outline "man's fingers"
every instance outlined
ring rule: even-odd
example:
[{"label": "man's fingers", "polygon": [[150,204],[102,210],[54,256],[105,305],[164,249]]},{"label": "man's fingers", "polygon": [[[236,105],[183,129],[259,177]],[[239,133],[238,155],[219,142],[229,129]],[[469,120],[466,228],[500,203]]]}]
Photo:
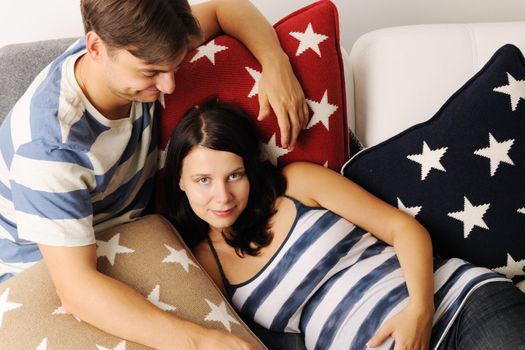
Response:
[{"label": "man's fingers", "polygon": [[265,89],[260,88],[258,97],[259,103],[259,113],[257,118],[260,122],[271,114],[272,109],[276,116],[280,131],[281,137],[281,147],[291,150],[295,145],[301,131],[307,127],[309,120],[309,108],[303,95],[301,93],[301,98],[293,97],[287,100],[282,98],[272,99],[272,96],[267,94]]},{"label": "man's fingers", "polygon": [[303,109],[302,128],[305,129],[307,128],[309,121],[309,108],[307,103],[306,100],[304,100],[302,108]]},{"label": "man's fingers", "polygon": [[270,103],[265,92],[264,92],[261,88],[258,95],[259,105],[259,113],[257,117],[257,120],[261,121],[267,118],[270,114]]},{"label": "man's fingers", "polygon": [[278,123],[281,135],[281,146],[284,148],[289,148],[290,146],[290,123],[287,114],[286,115],[280,114],[282,115],[277,114]]},{"label": "man's fingers", "polygon": [[298,137],[303,128],[303,124],[302,119],[305,117],[301,114],[298,114],[294,111],[290,111],[288,116],[291,124],[290,135],[290,147],[292,150],[296,143]]}]

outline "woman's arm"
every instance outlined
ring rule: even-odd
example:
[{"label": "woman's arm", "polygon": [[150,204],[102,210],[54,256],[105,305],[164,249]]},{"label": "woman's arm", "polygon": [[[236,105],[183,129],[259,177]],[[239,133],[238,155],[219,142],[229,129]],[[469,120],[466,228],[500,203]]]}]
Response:
[{"label": "woman's arm", "polygon": [[110,334],[157,349],[255,349],[255,347],[238,338],[227,333],[208,329],[178,318],[173,315],[158,308],[152,304],[143,296],[128,286],[96,270],[96,249],[95,245],[80,247],[58,247],[39,245],[41,251],[64,308],[82,320]]},{"label": "woman's arm", "polygon": [[288,182],[287,193],[309,205],[319,205],[343,217],[394,247],[404,274],[409,294],[409,304],[401,313],[385,323],[369,343],[370,348],[376,346],[392,335],[396,340],[396,349],[404,349],[406,343],[411,343],[407,348],[427,349],[429,340],[432,316],[434,310],[433,297],[433,274],[431,241],[427,230],[411,216],[393,207],[374,196],[343,176],[321,166],[303,162],[287,165],[283,170]]},{"label": "woman's arm", "polygon": [[203,33],[202,42],[196,42],[195,46],[223,32],[235,37],[246,46],[262,65],[262,74],[259,84],[259,92],[258,96],[260,109],[258,119],[262,120],[270,114],[270,105],[277,117],[281,135],[281,143],[283,147],[293,147],[302,128],[306,127],[308,121],[309,111],[302,89],[293,71],[287,55],[283,52],[276,34],[273,28],[251,2],[247,0],[212,0],[192,6],[192,12],[199,22]]}]

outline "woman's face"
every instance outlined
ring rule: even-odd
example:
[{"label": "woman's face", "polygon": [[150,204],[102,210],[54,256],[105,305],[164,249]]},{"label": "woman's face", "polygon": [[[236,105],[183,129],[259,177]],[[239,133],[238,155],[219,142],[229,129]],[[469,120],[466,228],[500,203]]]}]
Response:
[{"label": "woman's face", "polygon": [[183,161],[179,187],[185,192],[191,207],[197,216],[209,224],[211,229],[222,230],[231,227],[245,209],[249,198],[250,184],[246,175],[242,158],[235,154],[230,152],[213,150],[202,146],[197,146],[192,148]]}]

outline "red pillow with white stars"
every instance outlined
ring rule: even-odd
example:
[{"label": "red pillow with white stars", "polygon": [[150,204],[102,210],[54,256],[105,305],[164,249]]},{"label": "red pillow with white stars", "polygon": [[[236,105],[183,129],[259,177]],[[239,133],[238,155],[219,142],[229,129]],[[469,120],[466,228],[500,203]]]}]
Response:
[{"label": "red pillow with white stars", "polygon": [[[257,121],[269,159],[276,165],[282,166],[293,161],[302,160],[314,162],[336,170],[340,168],[349,157],[347,116],[346,109],[343,64],[340,51],[337,8],[330,1],[322,0],[301,9],[285,17],[274,26],[284,51],[289,57],[295,73],[303,88],[310,111],[310,120],[306,129],[301,132],[294,150],[290,152],[280,146],[280,133],[274,113],[261,122]],[[262,71],[261,66],[245,46],[235,39],[226,35],[221,35],[202,45],[188,54],[176,74],[175,79],[177,86],[174,94],[164,96],[163,107],[160,118],[161,128],[161,148],[165,149],[170,136],[178,122],[187,110],[210,95],[218,97],[220,101],[232,103],[240,107],[255,119],[259,113],[258,92],[258,84]]]}]

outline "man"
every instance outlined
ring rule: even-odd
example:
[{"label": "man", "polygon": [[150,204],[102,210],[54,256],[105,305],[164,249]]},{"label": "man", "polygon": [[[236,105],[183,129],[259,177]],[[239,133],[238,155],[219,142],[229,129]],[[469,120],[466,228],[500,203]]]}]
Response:
[{"label": "man", "polygon": [[182,320],[155,307],[136,291],[96,270],[96,249],[94,232],[139,216],[149,199],[157,163],[157,125],[154,102],[164,93],[172,93],[175,89],[174,74],[187,51],[223,31],[241,40],[258,59],[263,69],[259,91],[260,118],[264,118],[272,106],[278,117],[283,146],[293,147],[300,129],[306,125],[308,112],[302,91],[272,28],[249,2],[244,0],[214,0],[190,8],[185,0],[81,0],[81,6],[86,35],[52,63],[38,76],[7,117],[0,131],[0,281],[12,276],[43,257],[64,307],[79,318],[115,336],[160,349],[252,349],[251,345],[229,334],[206,329]]}]

